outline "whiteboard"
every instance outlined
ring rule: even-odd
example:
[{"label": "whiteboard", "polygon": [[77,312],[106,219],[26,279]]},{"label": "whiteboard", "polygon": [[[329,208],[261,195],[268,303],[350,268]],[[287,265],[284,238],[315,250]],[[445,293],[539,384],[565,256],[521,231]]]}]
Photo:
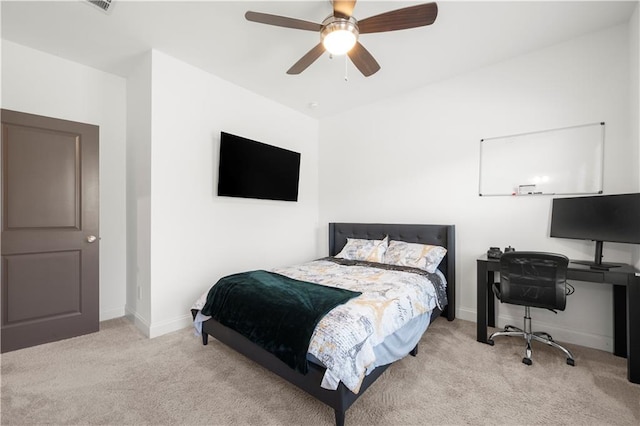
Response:
[{"label": "whiteboard", "polygon": [[496,195],[572,194],[603,193],[604,136],[605,122],[575,126],[514,135],[481,139],[480,144],[480,165],[479,196]]}]

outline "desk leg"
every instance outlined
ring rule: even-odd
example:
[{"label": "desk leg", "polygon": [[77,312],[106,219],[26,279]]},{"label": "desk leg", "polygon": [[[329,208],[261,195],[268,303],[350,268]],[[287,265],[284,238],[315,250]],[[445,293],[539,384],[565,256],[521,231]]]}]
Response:
[{"label": "desk leg", "polygon": [[617,285],[613,285],[613,293],[614,329],[613,341],[614,345],[614,355],[627,358],[627,286]]},{"label": "desk leg", "polygon": [[487,263],[484,261],[477,261],[477,341],[483,343],[487,343],[487,302],[488,298],[487,293]]},{"label": "desk leg", "polygon": [[626,296],[626,322],[627,334],[626,338],[627,346],[627,359],[628,379],[630,382],[640,384],[640,276],[630,274],[628,282]]},{"label": "desk leg", "polygon": [[494,271],[488,271],[486,284],[487,290],[487,304],[488,326],[491,327],[496,327],[495,312],[495,302],[496,298],[493,292],[493,285],[495,282],[495,275]]}]

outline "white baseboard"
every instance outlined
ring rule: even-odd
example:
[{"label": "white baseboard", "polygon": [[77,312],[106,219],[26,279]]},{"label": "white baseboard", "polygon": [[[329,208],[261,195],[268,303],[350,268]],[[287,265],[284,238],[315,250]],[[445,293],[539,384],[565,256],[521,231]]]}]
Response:
[{"label": "white baseboard", "polygon": [[[537,321],[532,315],[532,327],[533,331],[543,331],[548,333],[553,336],[555,341],[579,345],[613,353],[613,337],[600,335],[577,330],[564,328],[554,324]],[[516,317],[508,316],[498,315],[497,322],[497,327],[501,328],[508,324],[521,328],[524,326],[523,316]]]},{"label": "white baseboard", "polygon": [[125,308],[123,307],[118,307],[120,308],[115,308],[103,310],[100,311],[99,316],[99,320],[100,322],[105,321],[112,319],[119,318],[125,316]]},{"label": "white baseboard", "polygon": [[151,324],[137,313],[132,311],[129,307],[125,307],[126,315],[145,336],[149,338],[154,338],[165,334],[183,329],[192,326],[193,320],[191,315],[187,314],[172,319],[159,322],[153,322]]},{"label": "white baseboard", "polygon": [[[533,328],[537,331],[545,331],[552,335],[556,341],[584,346],[609,352],[613,352],[613,337],[569,329],[557,326],[557,325],[538,321],[534,321]],[[168,320],[157,322],[150,324],[136,313],[125,307],[123,310],[114,309],[109,311],[101,312],[101,321],[126,315],[145,336],[152,338],[183,329],[192,325],[192,317],[188,314]],[[515,317],[499,315],[497,325],[500,329],[507,324],[511,324],[518,327],[522,327],[522,316]],[[476,323],[477,319],[476,311],[464,308],[458,308],[456,315],[457,318]]]},{"label": "white baseboard", "polygon": [[[613,337],[569,329],[557,326],[556,324],[545,323],[533,319],[532,322],[534,331],[545,331],[554,337],[554,340],[571,344],[575,344],[608,352],[613,352]],[[522,328],[523,324],[523,316],[515,317],[499,315],[497,321],[497,327],[501,328],[508,324]],[[477,319],[476,311],[459,307],[455,317],[476,323]]]},{"label": "white baseboard", "polygon": [[193,320],[191,315],[185,313],[185,315],[172,319],[159,322],[155,322],[151,325],[150,330],[149,337],[152,338],[160,336],[165,334],[183,329],[192,325]]},{"label": "white baseboard", "polygon": [[457,312],[456,313],[456,318],[458,318],[476,323],[477,321],[477,315],[475,310],[470,310],[463,308],[458,308]]},{"label": "white baseboard", "polygon": [[126,314],[125,316],[131,320],[134,324],[146,337],[150,337],[150,328],[148,322],[140,316],[136,312],[132,311],[129,307],[125,307]]}]

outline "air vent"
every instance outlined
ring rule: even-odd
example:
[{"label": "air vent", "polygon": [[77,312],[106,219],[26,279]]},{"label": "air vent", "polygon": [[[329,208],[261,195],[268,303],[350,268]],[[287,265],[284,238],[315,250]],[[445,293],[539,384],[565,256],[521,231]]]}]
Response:
[{"label": "air vent", "polygon": [[105,12],[109,11],[112,5],[113,0],[87,0],[88,2],[89,3]]}]

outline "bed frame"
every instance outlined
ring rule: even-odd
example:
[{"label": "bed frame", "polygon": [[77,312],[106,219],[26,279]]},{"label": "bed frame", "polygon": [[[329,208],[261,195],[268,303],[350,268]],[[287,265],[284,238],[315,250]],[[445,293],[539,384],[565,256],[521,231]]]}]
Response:
[{"label": "bed frame", "polygon": [[[212,318],[202,323],[202,341],[205,346],[208,342],[208,336],[211,336],[305,391],[317,399],[334,409],[336,426],[344,426],[346,411],[390,365],[379,366],[366,376],[358,394],[353,393],[341,382],[335,391],[325,389],[320,386],[325,370],[322,366],[309,362],[309,372],[305,375],[297,372],[276,357],[233,330],[222,325]],[[437,245],[447,248],[447,254],[439,266],[448,281],[447,292],[449,304],[441,313],[438,309],[432,316],[432,320],[441,314],[451,321],[455,318],[455,225],[372,224],[352,223],[329,223],[329,255],[333,256],[339,252],[346,243],[347,238],[381,239],[388,235],[390,240],[398,240],[414,243]],[[410,355],[417,356],[417,346]]]}]

